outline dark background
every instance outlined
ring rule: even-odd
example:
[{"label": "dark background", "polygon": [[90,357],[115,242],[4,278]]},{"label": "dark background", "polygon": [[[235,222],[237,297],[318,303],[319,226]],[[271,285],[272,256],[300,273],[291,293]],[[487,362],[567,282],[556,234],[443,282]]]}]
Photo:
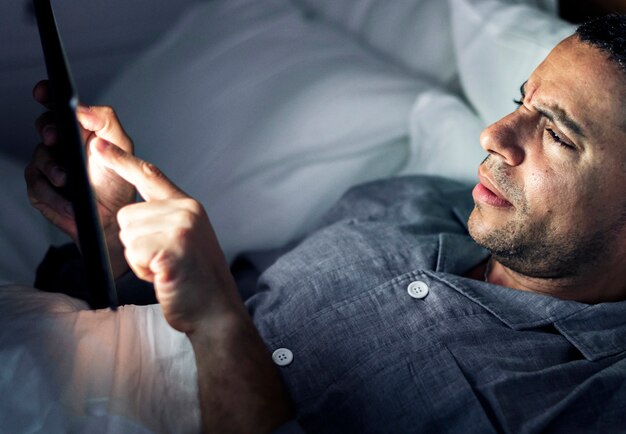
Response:
[{"label": "dark background", "polygon": [[[52,0],[59,27],[82,101],[89,102],[94,100],[98,92],[120,69],[154,41],[170,26],[174,23],[186,7],[198,0]],[[34,120],[43,109],[31,98],[32,86],[46,75],[33,12],[30,0],[0,1],[0,129],[1,135],[0,152],[15,156],[25,161],[29,159],[38,139],[34,129]]]}]

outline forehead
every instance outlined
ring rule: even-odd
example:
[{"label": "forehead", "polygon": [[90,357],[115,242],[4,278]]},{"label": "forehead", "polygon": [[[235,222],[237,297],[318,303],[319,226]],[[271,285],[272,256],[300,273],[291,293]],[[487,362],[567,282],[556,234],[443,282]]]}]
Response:
[{"label": "forehead", "polygon": [[626,139],[626,117],[622,108],[622,103],[626,90],[626,81],[623,74],[604,52],[588,44],[581,42],[575,35],[566,39],[556,46],[548,56],[531,75],[526,86],[526,94],[530,99],[536,98],[540,103],[556,107],[565,111],[581,125],[588,132],[591,139],[601,140],[622,133]]}]

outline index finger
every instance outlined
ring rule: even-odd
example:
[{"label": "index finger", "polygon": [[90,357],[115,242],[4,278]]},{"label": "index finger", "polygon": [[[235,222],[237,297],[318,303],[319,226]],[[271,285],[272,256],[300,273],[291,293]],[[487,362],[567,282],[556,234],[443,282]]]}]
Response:
[{"label": "index finger", "polygon": [[140,194],[146,201],[161,200],[173,198],[186,198],[188,196],[165,176],[158,168],[151,164],[140,159],[109,142],[105,140],[98,140],[93,142],[92,151],[92,156],[96,155],[103,165],[112,170],[128,182],[134,185]]}]

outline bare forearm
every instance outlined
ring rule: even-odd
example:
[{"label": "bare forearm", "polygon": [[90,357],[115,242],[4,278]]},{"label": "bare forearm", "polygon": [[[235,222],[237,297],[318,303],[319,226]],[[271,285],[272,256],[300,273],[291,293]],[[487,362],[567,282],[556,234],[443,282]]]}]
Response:
[{"label": "bare forearm", "polygon": [[200,404],[202,411],[203,428],[205,433],[261,433],[270,432],[292,417],[291,405],[286,390],[268,353],[250,318],[237,314],[228,317],[207,322],[207,326],[189,336],[196,356]]}]

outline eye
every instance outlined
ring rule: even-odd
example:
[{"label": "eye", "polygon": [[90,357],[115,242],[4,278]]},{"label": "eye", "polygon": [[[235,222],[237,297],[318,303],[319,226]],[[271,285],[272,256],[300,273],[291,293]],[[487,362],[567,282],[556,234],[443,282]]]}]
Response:
[{"label": "eye", "polygon": [[514,104],[516,104],[518,108],[522,106],[525,98],[526,93],[525,90],[525,86],[527,82],[526,80],[520,87],[520,95],[521,95],[519,99],[513,99]]},{"label": "eye", "polygon": [[554,142],[565,148],[572,150],[575,150],[575,147],[562,139],[561,138],[556,132],[550,128],[546,128],[546,131],[552,140]]}]

